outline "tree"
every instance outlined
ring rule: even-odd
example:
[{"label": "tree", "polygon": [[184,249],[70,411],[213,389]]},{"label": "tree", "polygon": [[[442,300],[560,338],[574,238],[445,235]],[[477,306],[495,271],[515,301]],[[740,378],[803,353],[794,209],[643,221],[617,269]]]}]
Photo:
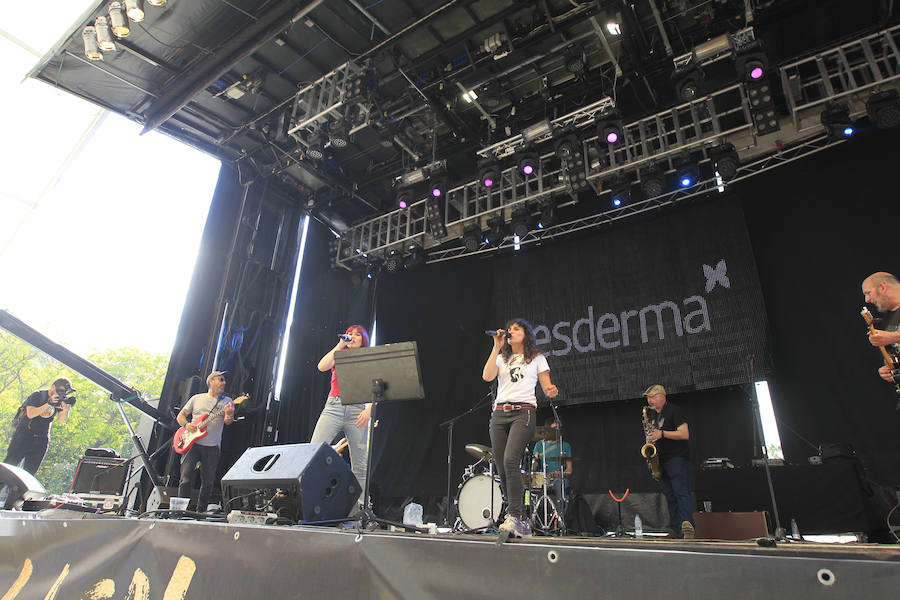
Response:
[{"label": "tree", "polygon": [[[86,448],[103,447],[114,449],[124,456],[132,456],[133,450],[129,434],[114,403],[108,399],[109,393],[92,382],[10,334],[0,331],[0,451],[4,456],[13,431],[11,423],[17,409],[30,393],[39,389],[46,389],[57,377],[68,377],[76,391],[77,400],[66,423],[53,422],[50,447],[36,477],[50,493],[63,493],[69,491],[78,460],[83,456]],[[148,398],[159,397],[165,376],[169,358],[160,354],[152,354],[136,348],[123,348],[92,353],[87,359],[116,377],[126,384],[139,390]],[[137,427],[142,414],[128,405],[124,409],[133,427]]]}]

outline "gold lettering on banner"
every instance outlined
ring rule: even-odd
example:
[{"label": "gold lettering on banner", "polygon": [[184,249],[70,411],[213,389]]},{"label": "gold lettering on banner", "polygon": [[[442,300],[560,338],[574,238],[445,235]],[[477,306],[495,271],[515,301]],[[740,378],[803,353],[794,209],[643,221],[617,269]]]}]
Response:
[{"label": "gold lettering on banner", "polygon": [[150,583],[148,578],[144,572],[138,567],[134,572],[132,580],[125,597],[125,600],[149,600],[150,596]]},{"label": "gold lettering on banner", "polygon": [[33,571],[32,561],[26,558],[21,571],[16,579],[0,600],[13,600],[17,597],[19,593],[29,580]]},{"label": "gold lettering on banner", "polygon": [[163,600],[184,600],[189,586],[196,569],[195,561],[183,555],[179,559],[164,594]]},{"label": "gold lettering on banner", "polygon": [[109,579],[103,579],[92,586],[87,590],[83,600],[109,600],[115,595],[115,584],[113,580]]},{"label": "gold lettering on banner", "polygon": [[45,597],[45,600],[54,600],[65,578],[68,574],[70,565],[67,562],[64,566],[58,577],[50,589]]}]

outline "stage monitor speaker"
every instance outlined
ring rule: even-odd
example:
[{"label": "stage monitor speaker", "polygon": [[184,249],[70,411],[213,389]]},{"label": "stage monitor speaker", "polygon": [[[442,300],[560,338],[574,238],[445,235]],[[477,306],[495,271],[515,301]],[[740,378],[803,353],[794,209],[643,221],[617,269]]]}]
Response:
[{"label": "stage monitor speaker", "polygon": [[361,489],[349,466],[327,443],[305,443],[250,448],[235,462],[222,479],[223,508],[227,514],[230,510],[258,510],[265,507],[267,512],[274,512],[280,516],[295,522],[316,522],[346,518],[360,497]]},{"label": "stage monitor speaker", "polygon": [[15,466],[0,462],[0,493],[5,492],[5,501],[0,504],[0,508],[10,510],[14,508],[21,508],[24,500],[36,500],[43,499],[46,494],[45,489],[32,474],[25,470]]},{"label": "stage monitor speaker", "polygon": [[109,458],[85,455],[77,465],[70,492],[78,494],[122,495],[128,471],[127,465],[129,460],[120,458]]},{"label": "stage monitor speaker", "polygon": [[768,516],[767,512],[695,512],[694,517],[696,526],[695,537],[699,539],[744,540],[768,536],[769,531]]}]

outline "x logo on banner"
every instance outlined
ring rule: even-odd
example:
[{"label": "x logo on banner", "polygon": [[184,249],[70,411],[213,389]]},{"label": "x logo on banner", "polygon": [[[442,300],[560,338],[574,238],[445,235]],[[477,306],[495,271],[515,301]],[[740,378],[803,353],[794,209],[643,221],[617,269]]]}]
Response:
[{"label": "x logo on banner", "polygon": [[730,282],[727,273],[727,266],[725,260],[721,259],[717,264],[715,268],[711,267],[707,264],[703,264],[703,270],[706,280],[705,291],[708,293],[715,288],[717,284],[721,284],[722,288],[730,289]]}]

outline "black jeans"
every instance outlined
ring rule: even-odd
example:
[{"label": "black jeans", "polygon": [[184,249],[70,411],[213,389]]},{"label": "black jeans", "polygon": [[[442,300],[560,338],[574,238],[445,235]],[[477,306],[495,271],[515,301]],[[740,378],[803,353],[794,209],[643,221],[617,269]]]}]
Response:
[{"label": "black jeans", "polygon": [[197,512],[205,512],[215,483],[215,478],[221,449],[217,446],[203,446],[195,443],[182,457],[180,481],[178,492],[179,497],[190,498],[193,485],[193,476],[198,460],[200,464],[201,484],[196,508]]},{"label": "black jeans", "polygon": [[11,465],[16,466],[24,459],[23,468],[31,474],[35,474],[42,462],[47,451],[49,443],[49,436],[45,435],[40,435],[36,436],[27,431],[23,433],[15,434],[10,442],[4,462]]},{"label": "black jeans", "polygon": [[524,486],[521,468],[521,464],[525,448],[533,436],[535,429],[535,409],[521,409],[514,411],[493,411],[490,423],[490,436],[492,444],[493,459],[500,475],[502,488],[508,502],[508,513],[519,519],[524,519]]}]

